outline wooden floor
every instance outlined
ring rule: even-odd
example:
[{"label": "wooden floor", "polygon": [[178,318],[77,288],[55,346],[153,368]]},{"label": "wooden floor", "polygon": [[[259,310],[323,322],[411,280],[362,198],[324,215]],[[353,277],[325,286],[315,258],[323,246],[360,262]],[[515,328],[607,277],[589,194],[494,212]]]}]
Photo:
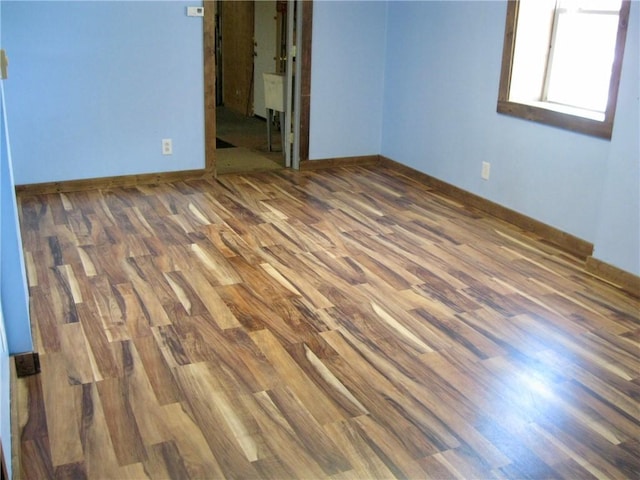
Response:
[{"label": "wooden floor", "polygon": [[21,461],[14,465],[24,479],[57,478],[123,479],[128,478],[326,478],[343,479],[637,478],[640,470],[640,319],[640,301],[584,273],[579,261],[506,224],[470,210],[382,167],[300,172],[280,171],[158,186],[19,198],[35,336],[43,373],[16,381],[15,428]]}]

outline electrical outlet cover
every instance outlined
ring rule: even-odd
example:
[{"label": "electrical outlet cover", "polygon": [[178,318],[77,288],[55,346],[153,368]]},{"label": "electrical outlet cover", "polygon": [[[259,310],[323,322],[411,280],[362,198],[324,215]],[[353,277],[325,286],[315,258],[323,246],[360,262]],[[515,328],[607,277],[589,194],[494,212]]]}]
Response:
[{"label": "electrical outlet cover", "polygon": [[482,163],[481,178],[485,180],[489,180],[490,174],[490,164],[489,162],[485,162],[483,161]]},{"label": "electrical outlet cover", "polygon": [[162,139],[162,154],[165,155],[170,155],[173,153],[172,150],[172,140],[170,139]]}]

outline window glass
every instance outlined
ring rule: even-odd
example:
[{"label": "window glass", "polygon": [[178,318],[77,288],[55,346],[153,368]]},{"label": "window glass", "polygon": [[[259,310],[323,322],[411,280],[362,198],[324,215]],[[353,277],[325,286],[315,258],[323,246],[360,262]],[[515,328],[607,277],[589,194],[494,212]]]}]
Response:
[{"label": "window glass", "polygon": [[548,69],[549,74],[546,89],[546,101],[577,107],[604,113],[607,105],[611,71],[614,58],[618,19],[618,15],[566,13],[560,12],[557,17],[552,53]]}]

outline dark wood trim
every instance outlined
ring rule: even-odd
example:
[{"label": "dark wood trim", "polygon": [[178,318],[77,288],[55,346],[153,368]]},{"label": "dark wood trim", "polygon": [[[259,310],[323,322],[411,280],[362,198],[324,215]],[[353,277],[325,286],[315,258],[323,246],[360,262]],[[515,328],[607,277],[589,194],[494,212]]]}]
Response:
[{"label": "dark wood trim", "polygon": [[618,29],[616,41],[614,61],[612,67],[612,73],[610,81],[609,94],[606,112],[606,117],[605,122],[610,124],[612,131],[616,109],[623,61],[628,27],[628,22],[630,11],[630,0],[623,0],[620,9]]},{"label": "dark wood trim", "polygon": [[[203,20],[203,52],[204,74],[204,112],[205,124],[204,128],[205,142],[205,171],[215,174],[216,168],[216,111],[215,107],[216,101],[216,81],[215,34],[215,0],[204,0],[205,14]],[[208,139],[214,139],[210,142]]]},{"label": "dark wood trim", "polygon": [[585,267],[586,271],[599,278],[606,281],[623,290],[637,297],[640,297],[640,277],[619,268],[596,258],[589,256],[586,260]]},{"label": "dark wood trim", "polygon": [[368,166],[380,164],[380,155],[369,155],[367,156],[339,157],[335,158],[315,160],[307,160],[300,163],[300,170],[305,170],[303,171],[352,166]]},{"label": "dark wood trim", "polygon": [[14,358],[16,370],[16,374],[18,378],[34,375],[40,373],[40,363],[39,354],[36,352],[28,352],[15,355]]},{"label": "dark wood trim", "polygon": [[504,102],[508,102],[508,95],[510,90],[512,65],[515,47],[515,43],[519,5],[519,1],[509,1],[507,4],[507,11],[506,16],[501,71],[498,98],[498,103]]},{"label": "dark wood trim", "polygon": [[301,57],[302,64],[300,119],[300,129],[299,156],[301,162],[309,159],[310,110],[311,88],[312,40],[313,8],[313,0],[302,1],[302,34]]},{"label": "dark wood trim", "polygon": [[593,253],[593,244],[534,219],[472,193],[419,171],[381,155],[380,160],[382,164],[421,182],[438,191],[467,205],[535,234],[564,251],[584,260]]},{"label": "dark wood trim", "polygon": [[212,172],[207,169],[193,170],[159,173],[118,176],[73,180],[32,184],[16,185],[16,192],[28,194],[43,194],[79,191],[83,191],[95,189],[103,189],[119,187],[131,187],[139,185],[148,185],[159,184],[177,181],[183,181],[204,178],[211,178]]},{"label": "dark wood trim", "polygon": [[499,100],[497,106],[497,112],[527,120],[545,124],[584,134],[611,140],[613,123],[606,121],[600,121],[556,111],[534,105],[523,104],[507,100]]}]

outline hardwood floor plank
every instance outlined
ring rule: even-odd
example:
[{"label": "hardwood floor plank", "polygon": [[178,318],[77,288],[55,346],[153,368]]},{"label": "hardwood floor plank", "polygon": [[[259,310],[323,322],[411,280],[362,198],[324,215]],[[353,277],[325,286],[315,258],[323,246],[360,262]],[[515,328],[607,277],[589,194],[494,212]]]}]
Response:
[{"label": "hardwood floor plank", "polygon": [[[394,381],[367,361],[362,361],[364,356],[353,343],[349,342],[343,335],[336,332],[322,333],[323,338],[338,352],[339,356],[336,360],[331,362],[331,366],[339,372],[339,377],[346,378],[345,385],[367,409],[378,424],[385,428],[388,436],[395,436],[402,444],[404,450],[414,458],[420,458],[437,452],[441,448],[446,448],[447,443],[457,445],[457,441],[449,432],[443,437],[436,431],[429,429],[428,425],[420,425],[418,419],[412,417],[403,406],[406,402],[411,403],[392,382]],[[356,372],[350,371],[352,367]],[[423,426],[425,431],[420,431]],[[425,415],[422,419],[429,416]]]},{"label": "hardwood floor plank", "polygon": [[122,318],[130,337],[144,336],[151,334],[151,320],[147,310],[131,283],[122,283],[113,286],[112,290],[116,301],[118,304],[122,313]]},{"label": "hardwood floor plank", "polygon": [[102,478],[115,477],[119,467],[115,450],[112,442],[96,384],[83,384],[82,389],[82,395],[80,429],[81,440],[83,447],[85,468],[88,478]]},{"label": "hardwood floor plank", "polygon": [[475,478],[488,479],[495,478],[491,471],[478,457],[471,448],[463,446],[458,448],[448,450],[438,455],[441,461],[450,471],[455,472],[455,475],[463,479]]},{"label": "hardwood floor plank", "polygon": [[164,274],[166,280],[169,285],[184,308],[188,315],[202,315],[208,311],[197,294],[183,276],[181,272],[169,272]]},{"label": "hardwood floor plank", "polygon": [[317,279],[317,272],[310,272],[308,266],[301,264],[300,260],[294,257],[289,257],[276,247],[261,250],[267,257],[270,265],[281,275],[288,280],[291,284],[314,308],[319,309],[332,307],[333,303],[318,289],[319,283]]},{"label": "hardwood floor plank", "polygon": [[188,478],[198,479],[215,478],[223,478],[224,474],[209,446],[202,432],[201,428],[197,425],[192,417],[187,414],[182,406],[178,403],[173,403],[163,407],[167,424],[169,429],[172,433],[172,437],[178,450],[188,474]]},{"label": "hardwood floor plank", "polygon": [[[431,388],[425,388],[413,380],[418,377],[407,372],[409,375],[397,375],[394,382],[399,392],[403,392],[394,399],[394,406],[401,416],[420,428],[422,435],[440,450],[457,447],[459,441],[469,444],[478,455],[487,465],[494,467],[505,463],[505,457],[471,425],[466,421],[462,414],[465,404],[453,396],[442,395],[446,392],[435,391],[435,396]],[[352,344],[356,346],[366,359],[379,371],[388,378],[393,378],[388,374],[394,370],[400,373],[405,373],[387,360],[387,355],[376,354],[370,345],[360,342],[349,334],[345,334],[346,339]],[[449,399],[457,402],[457,411],[449,410]],[[447,419],[446,428],[442,428],[442,420]]]},{"label": "hardwood floor plank", "polygon": [[213,245],[206,239],[190,245],[192,252],[196,259],[202,262],[204,275],[209,278],[213,279],[212,285],[229,285],[241,283],[242,279],[225,257],[221,255]]},{"label": "hardwood floor plank", "polygon": [[[157,309],[153,309],[153,303],[164,305],[175,300],[175,296],[173,291],[164,276],[165,270],[157,267],[161,264],[160,259],[164,256],[144,256],[135,258],[128,258],[125,263],[121,264],[121,267],[127,276],[126,281],[130,281],[138,294],[145,303],[145,307],[150,315],[153,314],[152,321],[154,325],[165,325],[171,323]],[[170,268],[165,271],[171,271]]]},{"label": "hardwood floor plank", "polygon": [[280,377],[284,382],[290,385],[296,395],[302,402],[316,420],[322,425],[343,418],[342,413],[334,403],[323,395],[317,385],[306,375],[304,371],[295,361],[282,346],[275,336],[268,330],[258,330],[250,334],[252,339],[273,366]]},{"label": "hardwood floor plank", "polygon": [[278,388],[268,391],[269,397],[296,434],[298,439],[307,451],[321,467],[326,474],[331,475],[350,470],[352,467],[350,463],[342,454],[330,437],[323,431],[321,426],[310,413],[308,409],[295,394],[286,388]]},{"label": "hardwood floor plank", "polygon": [[315,384],[321,387],[326,396],[330,398],[337,404],[346,411],[348,416],[357,416],[369,413],[365,406],[360,402],[306,343],[304,344],[296,344],[289,347],[288,351],[295,360],[298,365],[303,369],[309,378],[313,380]]},{"label": "hardwood floor plank", "polygon": [[152,478],[189,479],[191,478],[185,466],[181,456],[174,443],[170,441],[153,445],[147,448],[148,460],[144,463],[145,472]]},{"label": "hardwood floor plank", "polygon": [[126,340],[131,337],[124,321],[124,315],[121,308],[119,297],[116,296],[107,276],[105,275],[98,275],[89,279],[93,295],[93,303],[94,309],[100,320],[100,326],[103,330],[109,342]]},{"label": "hardwood floor plank", "polygon": [[53,438],[58,438],[64,441],[51,442],[51,460],[54,467],[82,462],[84,457],[78,428],[79,424],[82,389],[80,385],[70,384],[65,360],[62,353],[52,353],[47,355],[47,360],[42,367],[42,374],[50,380],[43,384],[44,401],[47,409],[47,427],[48,435]]},{"label": "hardwood floor plank", "polygon": [[174,403],[182,400],[173,376],[168,366],[163,357],[160,349],[153,336],[134,337],[133,342],[143,364],[145,372],[153,389],[155,395],[160,405],[164,405]]},{"label": "hardwood floor plank", "polygon": [[152,328],[152,333],[156,341],[166,363],[172,368],[192,363],[192,360],[185,349],[175,329],[174,325],[167,325],[158,327]]},{"label": "hardwood floor plank", "polygon": [[[128,274],[130,281],[131,290],[130,294],[135,298],[140,306],[141,312],[149,326],[171,325],[171,321],[163,307],[163,289],[156,284],[146,279],[143,272],[139,268],[139,264],[136,259],[130,258],[123,268]],[[118,287],[112,287],[111,291],[114,293],[119,293]],[[118,301],[119,297],[115,295],[115,300]],[[167,289],[170,288],[167,284]]]},{"label": "hardwood floor plank", "polygon": [[28,461],[23,461],[21,467],[21,471],[23,478],[53,478],[55,471],[47,451],[49,446],[48,439],[44,438],[40,438],[32,440],[21,440],[21,448],[23,452],[23,458],[28,458]]},{"label": "hardwood floor plank", "polygon": [[58,265],[50,268],[50,281],[52,285],[52,296],[56,317],[60,319],[65,323],[74,323],[78,322],[76,307],[76,303],[73,298],[72,292],[67,280],[60,270]]},{"label": "hardwood floor plank", "polygon": [[60,351],[61,347],[61,342],[58,327],[59,319],[54,312],[50,294],[43,292],[41,286],[30,287],[30,312],[33,317],[42,320],[32,325],[32,333],[35,340],[34,341],[39,347],[41,353],[51,353]]},{"label": "hardwood floor plank", "polygon": [[220,387],[211,389],[209,393],[212,401],[231,433],[232,437],[238,445],[244,456],[250,462],[254,462],[263,457],[264,453],[261,444],[260,440],[257,435],[257,427],[253,418],[246,409],[239,408],[243,404],[235,398],[231,398],[224,393]]},{"label": "hardwood floor plank", "polygon": [[[253,414],[268,447],[284,466],[283,473],[293,474],[295,478],[309,477],[314,478],[322,478],[327,477],[321,467],[303,446],[292,427],[286,420],[267,392],[258,392],[254,396],[259,407]],[[260,468],[265,460],[261,459],[255,462],[257,468]]]},{"label": "hardwood floor plank", "polygon": [[61,347],[64,353],[69,383],[74,384],[88,384],[100,379],[100,374],[98,370],[84,331],[81,323],[71,323],[60,326],[61,340]]},{"label": "hardwood floor plank", "polygon": [[170,440],[170,434],[163,421],[163,415],[161,406],[154,392],[145,368],[133,341],[121,342],[121,353],[124,370],[123,378],[124,386],[123,395],[127,398],[123,399],[129,402],[133,413],[133,417],[145,445],[151,445]]},{"label": "hardwood floor plank", "polygon": [[55,470],[54,476],[55,480],[79,480],[86,479],[87,475],[84,463],[80,462],[57,466]]},{"label": "hardwood floor plank", "polygon": [[362,437],[355,426],[349,421],[338,421],[324,426],[331,439],[335,442],[348,460],[349,463],[354,467],[351,478],[393,478],[392,472]]},{"label": "hardwood floor plank", "polygon": [[426,475],[420,466],[419,460],[425,456],[418,456],[418,458],[414,458],[407,449],[401,436],[393,435],[389,435],[389,431],[375,419],[370,416],[363,416],[355,419],[355,424],[359,435],[375,453],[392,473],[394,478],[403,479],[421,478]]},{"label": "hardwood floor plank", "polygon": [[[257,472],[245,455],[241,446],[230,430],[223,415],[211,401],[210,389],[215,388],[215,381],[208,373],[206,362],[185,366],[176,371],[178,383],[189,406],[189,411],[199,426],[225,477],[238,478],[257,478]],[[250,438],[247,438],[248,444],[252,443]]]},{"label": "hardwood floor plank", "polygon": [[112,378],[100,381],[96,384],[105,415],[105,419],[108,427],[118,464],[122,466],[140,462],[146,458],[144,445],[131,404],[129,381]]},{"label": "hardwood floor plank", "polygon": [[[425,478],[437,480],[438,479],[456,479],[465,480],[462,474],[456,470],[454,466],[449,462],[439,453],[418,460],[419,465],[426,473]],[[497,477],[489,475],[485,478],[497,478]]]},{"label": "hardwood floor plank", "polygon": [[79,305],[77,309],[80,321],[92,354],[92,358],[96,365],[98,373],[97,378],[116,378],[120,373],[117,363],[113,355],[113,351],[107,334],[102,326],[101,320],[96,312],[91,310],[92,305],[88,303]]},{"label": "hardwood floor plank", "polygon": [[515,439],[510,432],[502,428],[493,422],[487,421],[477,425],[478,429],[485,438],[499,449],[509,460],[507,464],[499,468],[503,471],[508,472],[509,476],[521,477],[525,475],[535,478],[550,478],[554,476],[554,471],[533,452],[520,442]]},{"label": "hardwood floor plank", "polygon": [[21,381],[27,386],[22,393],[27,393],[20,398],[26,398],[26,412],[26,418],[20,418],[20,442],[21,448],[24,453],[20,458],[21,472],[24,478],[52,478],[54,469],[52,460],[45,406],[45,399],[40,376],[28,376]]}]

